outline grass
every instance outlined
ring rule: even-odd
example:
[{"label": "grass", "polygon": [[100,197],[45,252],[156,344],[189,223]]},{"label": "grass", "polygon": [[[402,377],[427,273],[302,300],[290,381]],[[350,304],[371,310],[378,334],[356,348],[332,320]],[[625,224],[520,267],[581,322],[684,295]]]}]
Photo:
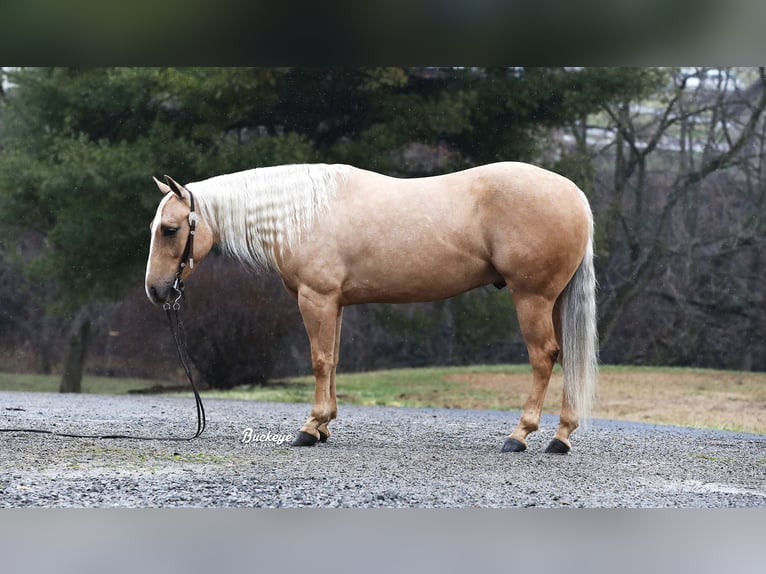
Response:
[{"label": "grass", "polygon": [[[601,370],[598,402],[592,417],[766,434],[766,373],[654,367],[603,366]],[[517,410],[524,404],[532,379],[529,366],[513,365],[486,366],[385,370],[376,372],[339,374],[337,378],[338,402],[342,404]],[[227,391],[206,391],[204,397],[283,402],[310,402],[313,398],[313,380],[310,376],[275,382],[267,387],[240,387]],[[86,377],[83,382],[83,392],[117,394],[163,384],[159,381]],[[58,391],[58,378],[54,376],[16,375],[0,374],[0,390]],[[562,371],[557,368],[551,380],[543,410],[548,413],[559,413],[563,384]]]},{"label": "grass", "polygon": [[[124,394],[131,390],[148,389],[157,386],[169,386],[168,381],[149,380],[145,379],[90,376],[85,375],[82,381],[82,392],[94,394]],[[60,375],[47,375],[0,373],[0,390],[28,391],[33,392],[59,392]]]},{"label": "grass", "polygon": [[[476,373],[485,374],[514,374],[523,375],[531,372],[528,367],[513,365],[481,366],[384,370],[372,372],[339,374],[337,380],[337,396],[340,404],[457,408],[473,408],[466,405],[474,395],[480,395],[484,403],[492,401],[491,393],[474,389],[461,380],[452,380],[456,376]],[[210,397],[283,402],[307,402],[313,399],[314,378],[307,376],[278,382],[268,387],[247,386],[227,391],[210,391],[205,394]],[[518,408],[499,404],[495,407],[485,405],[480,408]]]},{"label": "grass", "polygon": [[[766,373],[754,373],[683,368],[603,366],[600,373],[599,398],[592,417],[766,434]],[[361,373],[339,374],[337,380],[338,402],[342,404],[517,410],[524,405],[531,381],[531,369],[527,366],[511,365],[408,369]],[[214,397],[283,402],[310,402],[313,397],[313,381],[309,376],[282,382],[273,388],[243,387],[230,391],[205,393]],[[559,412],[563,386],[562,371],[557,368],[551,380],[543,410],[555,414]]]}]

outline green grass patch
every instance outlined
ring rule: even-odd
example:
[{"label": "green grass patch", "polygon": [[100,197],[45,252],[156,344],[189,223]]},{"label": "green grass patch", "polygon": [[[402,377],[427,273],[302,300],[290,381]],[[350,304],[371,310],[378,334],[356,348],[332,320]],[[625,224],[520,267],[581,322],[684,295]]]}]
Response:
[{"label": "green grass patch", "polygon": [[[336,380],[337,396],[339,404],[424,407],[450,406],[459,408],[468,395],[476,399],[480,395],[487,395],[487,400],[491,400],[491,393],[478,391],[466,383],[450,380],[456,375],[471,373],[496,374],[531,374],[531,369],[524,364],[479,366],[426,368],[386,370],[370,372],[338,374]],[[255,386],[244,386],[226,391],[207,391],[205,397],[278,402],[309,402],[313,401],[314,377],[308,376],[279,381],[265,387]]]},{"label": "green grass patch", "polygon": [[[93,394],[124,394],[134,390],[146,390],[158,386],[168,386],[172,384],[164,381],[130,378],[106,377],[85,375],[82,381],[82,392]],[[0,373],[0,390],[7,391],[52,392],[59,392],[59,386],[61,379],[61,375],[47,375]]]}]

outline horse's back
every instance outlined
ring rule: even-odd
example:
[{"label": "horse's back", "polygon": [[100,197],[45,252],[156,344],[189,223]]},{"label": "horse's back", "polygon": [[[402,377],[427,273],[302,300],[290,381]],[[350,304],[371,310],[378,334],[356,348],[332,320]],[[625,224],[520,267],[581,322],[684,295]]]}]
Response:
[{"label": "horse's back", "polygon": [[581,192],[573,182],[562,175],[531,164],[520,162],[497,162],[446,174],[419,178],[396,178],[353,167],[347,183],[351,194],[380,195],[395,198],[405,204],[426,200],[436,203],[454,204],[464,200],[476,200],[485,202],[495,200],[504,201],[507,205],[517,206],[518,202],[529,203],[530,207],[549,208],[549,203],[575,199],[580,200]]},{"label": "horse's back", "polygon": [[367,221],[372,226],[399,228],[404,231],[422,227],[432,230],[435,237],[450,235],[472,244],[475,249],[490,253],[496,243],[518,245],[520,249],[548,246],[554,249],[555,237],[548,237],[554,232],[562,242],[573,242],[583,249],[591,223],[590,209],[584,195],[572,181],[554,172],[523,162],[499,162],[438,176],[407,179],[398,179],[363,170],[355,170],[349,177],[347,194],[339,199],[349,211],[348,216]]}]

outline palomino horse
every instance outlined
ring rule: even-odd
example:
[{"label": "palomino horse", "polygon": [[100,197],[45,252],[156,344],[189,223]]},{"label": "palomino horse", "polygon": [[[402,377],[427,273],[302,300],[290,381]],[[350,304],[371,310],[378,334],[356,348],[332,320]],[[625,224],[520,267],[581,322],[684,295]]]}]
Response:
[{"label": "palomino horse", "polygon": [[292,444],[306,447],[331,436],[328,425],[337,415],[335,376],[344,306],[371,302],[396,303],[441,300],[490,283],[511,292],[533,371],[533,384],[519,422],[502,447],[503,451],[525,451],[527,435],[538,429],[541,410],[554,363],[561,359],[564,373],[563,401],[558,430],[545,452],[566,453],[571,449],[569,436],[589,410],[595,395],[597,368],[597,344],[592,214],[585,196],[569,179],[529,164],[508,162],[487,165],[437,177],[398,179],[344,165],[291,165],[255,169],[216,177],[183,186],[167,177],[167,185],[154,179],[164,195],[151,226],[151,244],[146,273],[146,293],[154,304],[176,299],[177,279],[184,280],[217,243],[232,257],[253,268],[273,268],[279,273],[287,291],[296,297],[310,342],[313,370],[316,380],[313,409]]}]

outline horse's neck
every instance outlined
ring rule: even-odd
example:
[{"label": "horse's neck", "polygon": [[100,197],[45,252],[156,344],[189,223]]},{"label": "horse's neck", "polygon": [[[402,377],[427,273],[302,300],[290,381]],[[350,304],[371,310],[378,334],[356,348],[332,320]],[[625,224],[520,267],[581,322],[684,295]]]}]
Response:
[{"label": "horse's neck", "polygon": [[200,197],[201,210],[210,221],[211,231],[223,250],[244,263],[258,267],[278,267],[277,260],[296,245],[302,231],[308,228],[319,214],[329,207],[330,201],[336,192],[339,180],[345,180],[349,166],[317,165],[280,166],[272,168],[263,168],[212,178],[194,185]]}]

